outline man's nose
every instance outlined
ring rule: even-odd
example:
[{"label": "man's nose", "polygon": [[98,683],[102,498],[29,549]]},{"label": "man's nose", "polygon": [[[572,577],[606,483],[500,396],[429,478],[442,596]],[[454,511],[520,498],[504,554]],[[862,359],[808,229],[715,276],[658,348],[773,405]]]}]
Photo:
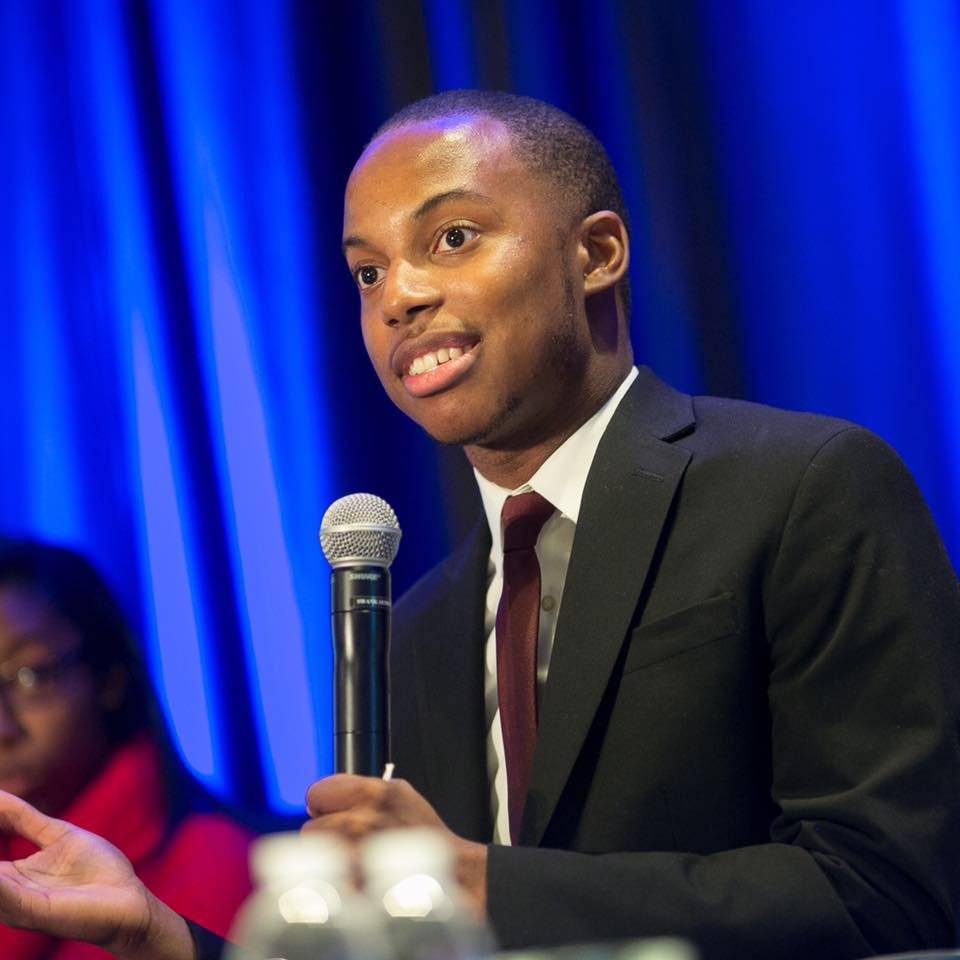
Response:
[{"label": "man's nose", "polygon": [[383,296],[381,302],[384,323],[391,327],[408,322],[421,312],[432,309],[439,305],[441,298],[440,293],[424,270],[416,267],[405,261],[398,261],[391,265],[384,282]]}]

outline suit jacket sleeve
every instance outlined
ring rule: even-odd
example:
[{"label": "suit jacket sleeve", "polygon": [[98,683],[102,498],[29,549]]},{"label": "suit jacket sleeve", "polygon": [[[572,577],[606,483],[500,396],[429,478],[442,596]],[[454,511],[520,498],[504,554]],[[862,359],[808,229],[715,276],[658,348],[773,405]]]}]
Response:
[{"label": "suit jacket sleeve", "polygon": [[221,960],[227,945],[223,939],[200,925],[184,917],[194,942],[196,950],[196,960]]},{"label": "suit jacket sleeve", "polygon": [[768,698],[772,729],[772,798],[778,812],[769,829],[769,842],[702,855],[679,852],[580,852],[491,846],[488,865],[489,914],[504,948],[618,937],[675,934],[694,940],[706,957],[852,957],[954,943],[960,864],[958,713],[959,586],[928,511],[909,473],[889,447],[864,430],[846,429],[829,438],[810,461],[797,485],[772,561],[756,575],[769,654]]}]

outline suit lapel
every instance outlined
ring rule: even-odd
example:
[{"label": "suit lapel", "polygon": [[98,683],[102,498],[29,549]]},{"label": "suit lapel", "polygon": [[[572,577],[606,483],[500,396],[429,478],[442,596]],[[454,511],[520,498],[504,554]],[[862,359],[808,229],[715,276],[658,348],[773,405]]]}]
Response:
[{"label": "suit lapel", "polygon": [[541,841],[587,735],[606,688],[645,583],[671,505],[691,454],[667,442],[693,429],[692,401],[661,382],[648,370],[644,369],[621,403],[598,447],[585,487],[557,625],[549,675],[541,703],[538,740],[521,835],[521,843],[534,846]]},{"label": "suit lapel", "polygon": [[488,840],[492,834],[489,787],[487,782],[486,727],[484,703],[484,614],[490,541],[484,520],[444,567],[444,580],[437,592],[437,602],[429,606],[421,618],[415,663],[419,719],[431,800],[446,823],[456,832],[471,839]]}]

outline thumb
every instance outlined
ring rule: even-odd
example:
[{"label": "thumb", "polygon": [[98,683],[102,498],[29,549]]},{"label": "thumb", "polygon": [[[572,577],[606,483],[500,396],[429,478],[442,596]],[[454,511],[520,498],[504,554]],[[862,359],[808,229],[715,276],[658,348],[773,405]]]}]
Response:
[{"label": "thumb", "polygon": [[0,831],[15,834],[33,843],[42,849],[59,839],[69,828],[65,822],[47,816],[22,799],[10,793],[0,790]]}]

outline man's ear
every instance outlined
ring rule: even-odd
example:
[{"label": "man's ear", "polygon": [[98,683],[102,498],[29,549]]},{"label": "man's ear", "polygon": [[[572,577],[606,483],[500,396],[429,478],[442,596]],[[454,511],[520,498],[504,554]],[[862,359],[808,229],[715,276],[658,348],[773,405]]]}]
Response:
[{"label": "man's ear", "polygon": [[583,264],[584,294],[588,297],[599,292],[610,289],[625,275],[629,264],[629,239],[625,224],[618,214],[609,210],[601,210],[590,215],[581,222],[579,258]]}]

